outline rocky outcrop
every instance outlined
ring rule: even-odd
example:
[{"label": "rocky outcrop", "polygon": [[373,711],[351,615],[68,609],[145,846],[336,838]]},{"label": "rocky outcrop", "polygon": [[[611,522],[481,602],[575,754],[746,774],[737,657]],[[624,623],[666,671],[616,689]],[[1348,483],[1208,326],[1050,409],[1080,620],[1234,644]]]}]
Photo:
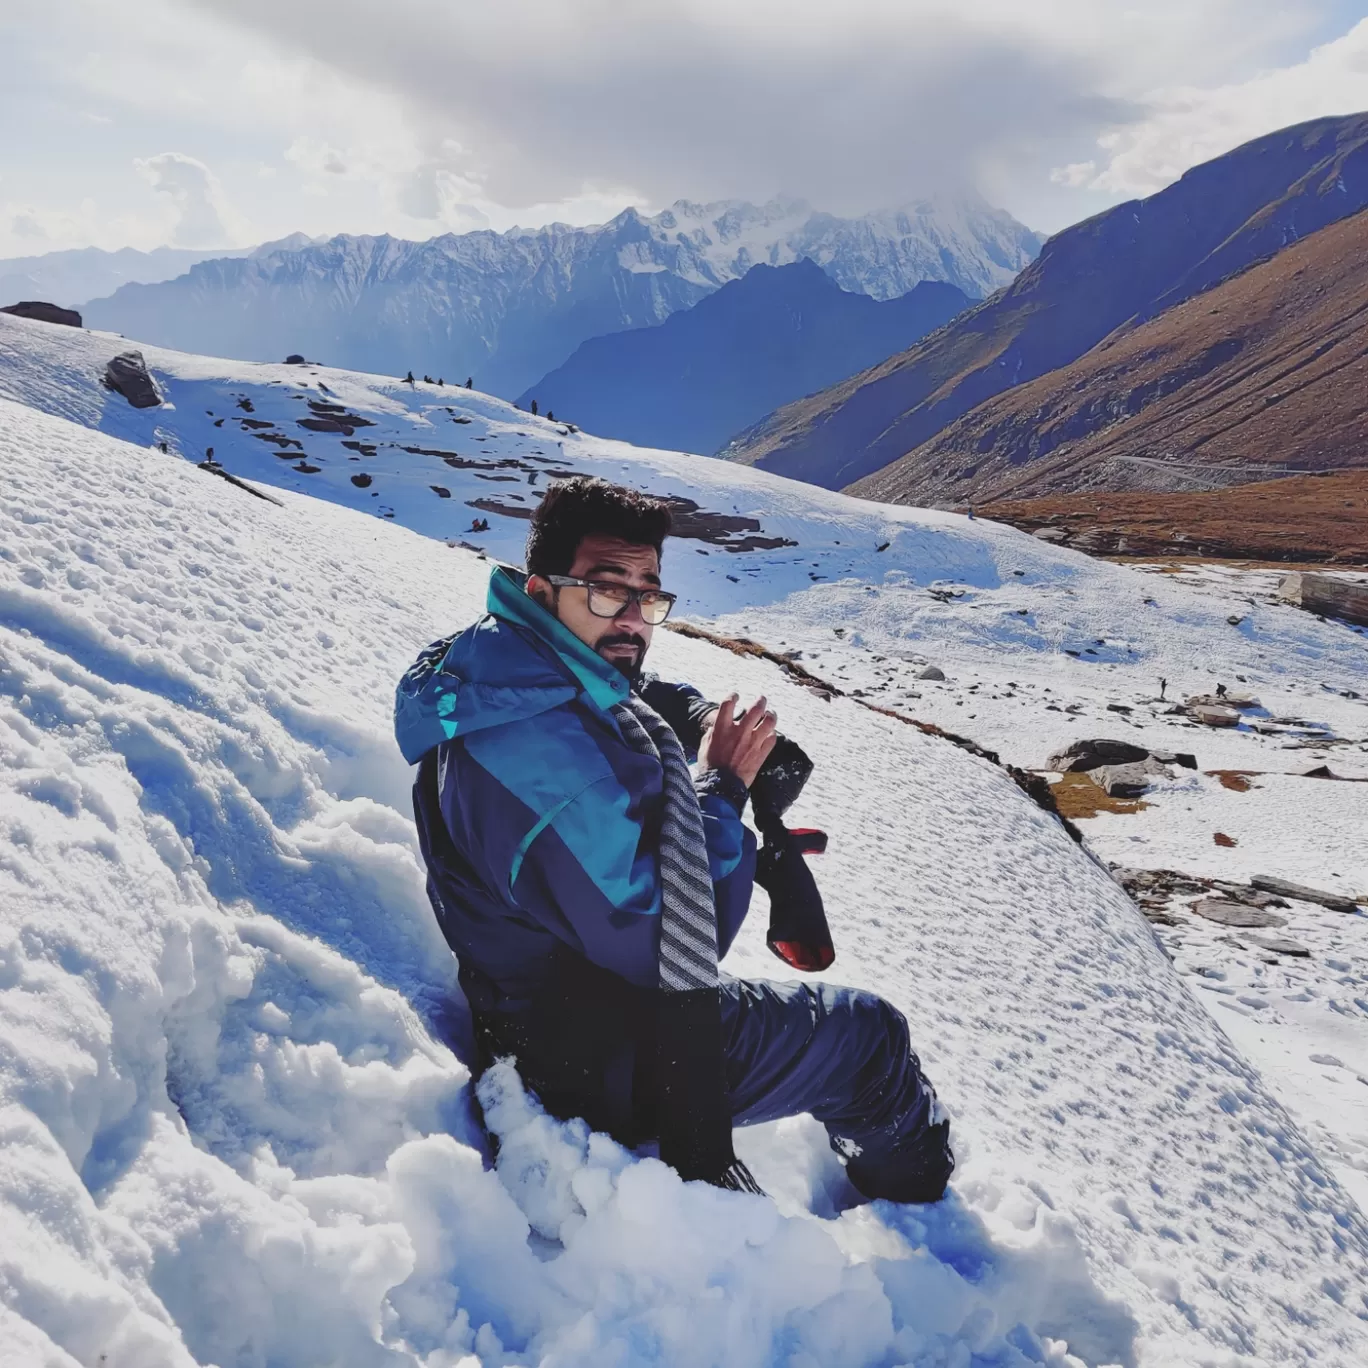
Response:
[{"label": "rocky outcrop", "polygon": [[1360,583],[1330,575],[1307,572],[1299,572],[1285,576],[1279,587],[1277,596],[1310,612],[1338,619],[1361,626],[1368,626],[1368,583]]},{"label": "rocky outcrop", "polygon": [[77,310],[61,307],[44,301],[22,301],[18,303],[0,308],[0,312],[23,318],[60,325],[82,327],[82,316]]},{"label": "rocky outcrop", "polygon": [[1254,888],[1279,897],[1318,904],[1330,910],[1353,913],[1358,905],[1354,899],[1346,895],[1326,892],[1274,876],[1256,875],[1250,881]]},{"label": "rocky outcrop", "polygon": [[1164,765],[1174,764],[1191,769],[1196,769],[1196,758],[1191,754],[1152,750],[1130,742],[1107,739],[1084,739],[1072,743],[1064,749],[1053,754],[1047,759],[1044,768],[1049,771],[1061,773],[1090,771],[1106,766],[1122,766],[1142,763],[1152,760]]},{"label": "rocky outcrop", "polygon": [[106,388],[121,394],[135,409],[158,407],[164,400],[156,383],[148,371],[141,351],[132,350],[112,358],[107,365],[103,381]]}]

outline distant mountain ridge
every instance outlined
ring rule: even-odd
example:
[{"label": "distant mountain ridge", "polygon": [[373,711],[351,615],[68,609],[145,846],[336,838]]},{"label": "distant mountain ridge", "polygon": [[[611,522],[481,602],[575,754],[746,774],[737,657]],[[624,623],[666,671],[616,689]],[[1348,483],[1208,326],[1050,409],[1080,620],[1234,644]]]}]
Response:
[{"label": "distant mountain ridge", "polygon": [[78,308],[91,299],[108,295],[127,283],[158,283],[175,278],[204,260],[235,255],[227,250],[203,250],[161,247],[145,252],[127,248],[112,251],[90,248],[57,251],[28,257],[0,259],[0,303],[8,304],[23,298],[36,298],[69,308]]},{"label": "distant mountain ridge", "polygon": [[27,257],[0,259],[0,303],[14,302],[22,298],[37,298],[68,308],[81,308],[87,301],[110,295],[126,284],[155,284],[174,279],[203,261],[264,255],[275,251],[301,248],[316,240],[298,231],[285,238],[252,247],[204,250],[163,246],[145,252],[131,248],[107,250],[92,247],[57,251]]},{"label": "distant mountain ridge", "polygon": [[519,398],[523,406],[537,399],[543,412],[552,411],[590,432],[648,447],[714,453],[736,433],[783,403],[831,384],[901,350],[964,310],[972,301],[958,287],[942,281],[923,281],[902,297],[883,301],[843,289],[810,258],[779,266],[760,265],[654,327],[619,332],[585,341],[564,364],[540,379]]},{"label": "distant mountain ridge", "polygon": [[[1038,258],[1006,290],[976,307],[937,334],[871,370],[777,412],[740,438],[734,459],[832,488],[859,485],[859,492],[900,500],[922,498],[933,477],[942,484],[950,468],[969,471],[986,457],[986,449],[937,450],[932,466],[924,466],[922,447],[948,426],[992,397],[1074,361],[1117,329],[1152,318],[1303,237],[1368,206],[1368,114],[1312,121],[1259,138],[1187,172],[1180,180],[1149,198],[1120,205],[1051,237]],[[960,489],[960,498],[976,495],[972,480]]]},{"label": "distant mountain ridge", "polygon": [[1091,490],[1187,490],[1264,479],[1282,469],[1321,471],[1368,465],[1368,218],[1368,208],[1292,243],[1280,252],[1142,323],[1124,326],[1072,363],[993,397],[950,425],[908,457],[857,483],[850,492],[881,500],[947,503],[1069,495]]},{"label": "distant mountain ridge", "polygon": [[982,201],[961,198],[844,219],[816,212],[799,200],[776,200],[760,207],[735,200],[703,205],[681,201],[649,219],[630,208],[606,224],[444,235],[421,243],[387,237],[348,237],[247,259],[204,261],[178,279],[155,285],[128,285],[83,310],[89,325],[188,351],[270,361],[294,351],[354,369],[401,375],[407,370],[463,380],[469,373],[486,392],[515,396],[592,337],[660,322],[761,262],[776,266],[810,256],[839,284],[883,300],[900,296],[924,279],[944,280],[975,296],[998,289],[1035,256],[1041,237]]}]

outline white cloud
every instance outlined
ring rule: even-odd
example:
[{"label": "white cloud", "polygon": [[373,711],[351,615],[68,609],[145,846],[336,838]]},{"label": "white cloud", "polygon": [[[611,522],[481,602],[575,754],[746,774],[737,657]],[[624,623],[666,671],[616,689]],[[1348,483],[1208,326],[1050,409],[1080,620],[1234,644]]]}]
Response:
[{"label": "white cloud", "polygon": [[[910,200],[970,180],[1033,226],[1054,229],[1189,164],[1213,141],[1237,142],[1226,94],[1301,68],[1342,0],[1124,0],[847,0],[840,6],[797,0],[514,0],[462,5],[432,0],[136,0],[140,23],[97,0],[48,0],[42,16],[22,17],[0,5],[0,45],[41,94],[21,102],[0,86],[0,120],[30,132],[0,144],[0,254],[23,249],[9,223],[31,210],[54,246],[215,240],[236,242],[347,231],[421,236],[482,226],[604,220],[630,203],[655,209],[675,199],[795,194],[840,213]],[[169,145],[214,175],[181,165],[157,173],[164,192],[150,198],[130,165],[151,162]],[[87,217],[74,201],[94,197],[99,210]],[[1274,101],[1256,133],[1277,126]]]},{"label": "white cloud", "polygon": [[228,222],[236,217],[228,207],[219,184],[207,166],[196,158],[178,152],[164,152],[151,157],[134,159],[135,169],[157,193],[166,197],[175,209],[170,241],[175,245],[189,247],[208,247],[232,245]]},{"label": "white cloud", "polygon": [[1342,37],[1314,49],[1305,60],[1282,69],[1260,71],[1247,80],[1207,89],[1192,86],[1157,91],[1149,100],[1150,111],[1141,122],[1102,135],[1097,142],[1104,153],[1099,170],[1094,162],[1063,168],[1059,175],[1089,170],[1093,173],[1063,183],[1089,186],[1117,196],[1135,197],[1150,194],[1177,179],[1187,169],[1267,132],[1320,117],[1346,114],[1368,109],[1368,22],[1367,18]]}]

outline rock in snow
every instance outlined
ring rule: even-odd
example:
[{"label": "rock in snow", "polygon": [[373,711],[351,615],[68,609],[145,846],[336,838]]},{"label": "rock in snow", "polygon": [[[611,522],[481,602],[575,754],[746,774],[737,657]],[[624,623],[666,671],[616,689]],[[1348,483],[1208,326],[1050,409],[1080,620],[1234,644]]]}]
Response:
[{"label": "rock in snow", "polygon": [[1345,912],[1357,911],[1357,904],[1354,899],[1345,895],[1322,891],[1284,879],[1267,875],[1256,875],[1250,881],[1255,888],[1283,897],[1318,904],[1331,910]]},{"label": "rock in snow", "polygon": [[[418,648],[479,612],[488,567],[475,556],[321,501],[286,493],[278,509],[165,455],[0,400],[0,1116],[0,1360],[8,1364],[164,1368],[217,1365],[602,1365],[1025,1365],[1354,1364],[1368,1360],[1368,1227],[1306,1138],[1180,979],[1125,893],[996,767],[848,699],[822,699],[768,663],[667,633],[657,637],[658,667],[707,691],[766,692],[818,764],[811,790],[832,837],[822,876],[847,978],[898,1003],[953,1115],[961,1166],[944,1204],[843,1210],[843,1176],[820,1131],[803,1118],[739,1132],[739,1145],[773,1200],[681,1184],[663,1165],[543,1116],[506,1068],[486,1076],[480,1102],[501,1147],[495,1168],[471,1119],[465,1033],[451,960],[428,910],[409,808],[409,775],[389,736],[393,681]],[[759,926],[746,928],[727,969],[762,975],[773,965]]]},{"label": "rock in snow", "polygon": [[1368,626],[1368,583],[1359,583],[1329,574],[1309,572],[1296,572],[1286,576],[1279,585],[1278,596],[1311,612],[1333,617],[1362,626]]},{"label": "rock in snow", "polygon": [[104,382],[106,387],[123,395],[134,408],[142,409],[160,406],[162,399],[161,393],[148,371],[141,351],[133,350],[116,356],[109,361],[105,371]]},{"label": "rock in snow", "polygon": [[82,327],[82,317],[78,311],[42,301],[28,300],[0,308],[0,312],[15,316],[58,325],[78,327]]}]

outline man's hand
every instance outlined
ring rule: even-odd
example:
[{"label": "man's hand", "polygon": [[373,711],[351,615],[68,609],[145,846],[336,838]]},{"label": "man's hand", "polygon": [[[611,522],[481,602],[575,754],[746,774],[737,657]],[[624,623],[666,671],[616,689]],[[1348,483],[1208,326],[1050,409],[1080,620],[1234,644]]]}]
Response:
[{"label": "man's hand", "polygon": [[749,789],[775,744],[777,719],[774,711],[768,709],[766,699],[762,696],[744,713],[737,715],[738,694],[732,693],[722,701],[699,747],[699,764],[701,769],[717,769],[730,771]]}]

